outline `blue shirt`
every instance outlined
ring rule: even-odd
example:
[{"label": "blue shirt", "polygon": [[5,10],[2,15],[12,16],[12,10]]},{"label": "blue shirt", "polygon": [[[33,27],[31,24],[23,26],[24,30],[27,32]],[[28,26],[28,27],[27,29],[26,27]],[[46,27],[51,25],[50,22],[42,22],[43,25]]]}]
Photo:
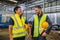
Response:
[{"label": "blue shirt", "polygon": [[[10,25],[14,25],[14,20],[11,18],[10,17],[9,24]],[[25,23],[27,24],[28,22],[26,19]],[[21,19],[21,16],[20,17]]]}]

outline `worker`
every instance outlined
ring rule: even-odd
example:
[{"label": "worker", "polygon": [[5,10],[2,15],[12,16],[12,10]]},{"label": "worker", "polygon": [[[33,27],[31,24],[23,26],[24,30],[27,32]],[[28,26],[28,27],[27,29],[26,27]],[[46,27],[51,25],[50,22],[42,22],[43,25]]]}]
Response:
[{"label": "worker", "polygon": [[[34,9],[36,14],[32,16],[29,20],[29,24],[32,25],[31,29],[31,33],[33,40],[46,40],[46,34],[49,34],[50,30],[51,30],[52,26],[51,20],[49,18],[46,14],[42,12],[42,8],[39,6],[35,6]],[[48,26],[50,26],[46,28],[48,29],[45,29],[41,26],[43,25],[41,24],[46,25],[42,23],[46,23],[47,27]],[[48,24],[49,24],[50,25],[48,25]]]},{"label": "worker", "polygon": [[20,6],[16,6],[14,9],[15,14],[11,16],[10,20],[9,21],[9,34],[10,40],[25,40],[25,35],[26,37],[27,33],[25,26],[27,23],[27,22],[26,18],[22,15],[23,11],[21,7]]}]

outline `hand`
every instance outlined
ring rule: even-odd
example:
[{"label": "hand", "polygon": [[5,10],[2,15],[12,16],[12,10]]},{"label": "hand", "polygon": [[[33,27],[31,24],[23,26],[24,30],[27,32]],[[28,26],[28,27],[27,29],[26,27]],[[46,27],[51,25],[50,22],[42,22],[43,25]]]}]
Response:
[{"label": "hand", "polygon": [[45,32],[41,35],[45,37],[47,34]]},{"label": "hand", "polygon": [[32,27],[32,25],[28,23],[29,28],[31,25]]},{"label": "hand", "polygon": [[10,40],[13,40],[13,38],[10,38]]},{"label": "hand", "polygon": [[30,33],[26,35],[29,37],[33,37],[32,36]]},{"label": "hand", "polygon": [[13,40],[12,36],[10,34],[10,40]]}]

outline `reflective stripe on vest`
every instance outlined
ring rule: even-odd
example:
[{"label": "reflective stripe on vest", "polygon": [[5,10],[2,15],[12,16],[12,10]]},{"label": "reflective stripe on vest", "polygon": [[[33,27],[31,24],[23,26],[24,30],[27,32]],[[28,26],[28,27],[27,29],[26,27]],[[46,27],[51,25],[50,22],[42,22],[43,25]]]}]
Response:
[{"label": "reflective stripe on vest", "polygon": [[36,14],[34,17],[34,33],[33,37],[38,37],[39,33],[40,35],[44,29],[44,27],[43,29],[41,25],[45,20],[46,22],[46,14],[43,14],[40,20],[40,23],[38,20],[38,16]]},{"label": "reflective stripe on vest", "polygon": [[25,27],[24,28],[25,22],[25,17],[22,16],[21,20],[20,18],[21,17],[17,14],[14,15],[10,17],[14,20],[14,23],[12,31],[12,37],[14,38],[19,37],[26,36],[26,32],[27,34]]}]

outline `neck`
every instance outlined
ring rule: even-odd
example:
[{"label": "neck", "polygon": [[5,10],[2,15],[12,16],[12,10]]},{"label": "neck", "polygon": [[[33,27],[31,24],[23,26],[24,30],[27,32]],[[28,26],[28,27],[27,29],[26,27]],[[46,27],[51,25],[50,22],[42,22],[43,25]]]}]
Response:
[{"label": "neck", "polygon": [[38,14],[40,16],[44,13],[42,11]]},{"label": "neck", "polygon": [[42,14],[37,14],[40,16]]},{"label": "neck", "polygon": [[43,13],[39,13],[41,14],[37,14],[38,16],[42,16]]},{"label": "neck", "polygon": [[21,15],[20,13],[16,13],[16,14]]}]

